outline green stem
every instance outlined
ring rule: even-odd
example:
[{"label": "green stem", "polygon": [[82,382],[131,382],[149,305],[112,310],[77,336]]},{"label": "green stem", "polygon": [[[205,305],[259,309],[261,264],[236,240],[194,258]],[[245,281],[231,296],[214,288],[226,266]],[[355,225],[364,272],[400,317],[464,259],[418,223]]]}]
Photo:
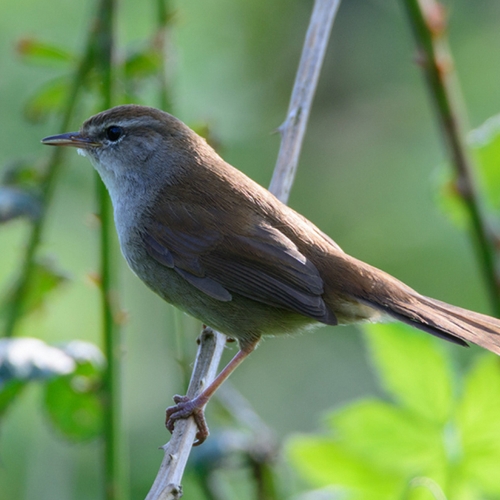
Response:
[{"label": "green stem", "polygon": [[116,270],[113,264],[114,248],[112,234],[112,210],[108,194],[100,178],[96,178],[96,193],[100,222],[100,291],[102,322],[103,342],[107,365],[103,380],[104,418],[104,468],[106,499],[111,500],[122,499],[126,489],[122,482],[122,469],[124,465],[123,455],[121,451],[121,428],[120,409],[121,405],[120,394],[121,385],[120,380],[121,365],[120,348],[120,332],[113,313],[115,306],[113,302],[116,279]]},{"label": "green stem", "polygon": [[419,0],[403,0],[419,51],[418,56],[424,70],[446,146],[448,150],[456,173],[458,190],[469,214],[471,231],[475,242],[477,257],[482,268],[494,314],[500,317],[500,279],[496,267],[496,255],[495,242],[483,212],[474,177],[474,166],[467,149],[462,128],[464,118],[460,116],[461,107],[457,98],[458,91],[451,78],[452,59],[444,40],[446,26],[444,9],[439,3],[432,0],[423,5]]},{"label": "green stem", "polygon": [[[5,328],[5,336],[10,337],[14,335],[21,316],[23,301],[33,274],[35,256],[38,248],[42,241],[48,212],[62,164],[64,153],[63,148],[53,148],[40,187],[40,197],[42,212],[40,216],[31,227],[22,261],[21,270],[14,289],[13,299],[7,314]],[[67,130],[72,120],[79,94],[93,63],[93,51],[89,42],[73,77],[60,126],[61,130]]]},{"label": "green stem", "polygon": [[[106,500],[115,500],[124,498],[128,489],[125,485],[123,470],[126,462],[122,453],[121,438],[122,434],[120,414],[121,401],[120,397],[121,351],[120,331],[114,316],[115,304],[113,300],[116,292],[117,275],[114,260],[116,253],[114,246],[112,206],[106,189],[96,172],[96,194],[100,223],[100,293],[102,313],[102,328],[104,349],[107,361],[107,367],[103,381],[103,398],[105,403],[104,416],[104,466],[105,496]],[[109,109],[113,104],[113,61],[115,0],[101,0],[96,18],[96,65],[101,82],[101,109]]]},{"label": "green stem", "polygon": [[268,460],[264,461],[256,460],[250,462],[256,487],[255,498],[259,500],[278,500],[280,497],[276,483],[276,474],[273,469],[272,462]]}]

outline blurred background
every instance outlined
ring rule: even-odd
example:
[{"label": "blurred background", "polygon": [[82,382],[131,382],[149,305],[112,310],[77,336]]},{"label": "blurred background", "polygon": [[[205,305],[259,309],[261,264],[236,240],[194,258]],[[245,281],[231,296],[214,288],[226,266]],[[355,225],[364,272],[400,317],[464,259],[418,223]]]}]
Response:
[{"label": "blurred background", "polygon": [[[340,6],[316,97],[290,205],[315,223],[350,254],[392,274],[424,294],[482,312],[489,312],[484,284],[467,233],[452,225],[435,201],[440,167],[446,158],[420,70],[415,63],[414,43],[403,10],[396,0],[348,0]],[[186,0],[176,2],[167,66],[175,115],[192,126],[207,123],[223,157],[261,184],[268,186],[279,146],[279,135],[273,133],[284,119],[313,2],[304,0]],[[281,441],[293,432],[319,429],[323,412],[332,407],[378,391],[377,382],[367,359],[362,336],[355,328],[323,328],[306,336],[268,339],[232,377],[232,382]],[[190,336],[188,346],[194,360],[199,323],[175,313],[136,279],[120,259],[120,298],[129,318],[124,330],[124,383],[122,395],[133,498],[145,497],[163,455],[157,448],[169,439],[162,420],[172,395],[182,391],[180,372],[174,360],[174,325],[181,323]],[[76,338],[100,343],[98,294],[89,276],[96,269],[98,236],[91,215],[95,209],[92,167],[75,153],[68,155],[51,210],[42,248],[72,280],[52,296],[43,310],[23,321],[20,334],[55,342]],[[45,82],[57,75],[57,69],[23,64],[15,51],[20,39],[37,38],[79,52],[85,41],[94,2],[3,0],[0,21],[0,169],[17,159],[41,159],[49,153],[39,142],[42,137],[60,132],[56,118],[33,124],[25,118],[24,105]],[[0,436],[0,499],[99,498],[99,443],[70,445],[49,427],[40,409],[40,390],[33,384],[5,415]],[[500,51],[500,3],[495,0],[454,0],[446,3],[450,17],[450,42],[472,129],[499,111]],[[118,28],[121,50],[135,50],[149,34],[155,16],[153,3],[121,1]],[[26,235],[26,223],[21,221],[2,226],[0,233],[0,279],[4,286],[12,279]],[[208,417],[212,432],[218,431],[217,418],[209,408]],[[143,104],[155,105],[154,90],[144,95]],[[467,355],[450,346],[458,359],[467,361]],[[76,130],[87,116],[81,115],[71,128]]]}]

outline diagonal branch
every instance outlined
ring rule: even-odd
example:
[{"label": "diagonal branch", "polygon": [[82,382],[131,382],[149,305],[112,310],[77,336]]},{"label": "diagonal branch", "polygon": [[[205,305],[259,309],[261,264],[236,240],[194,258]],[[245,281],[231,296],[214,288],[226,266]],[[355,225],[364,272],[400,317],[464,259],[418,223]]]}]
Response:
[{"label": "diagonal branch", "polygon": [[[20,321],[23,301],[32,280],[36,257],[38,249],[42,242],[48,217],[49,209],[63,163],[65,151],[61,148],[54,148],[43,175],[40,187],[40,197],[42,212],[32,225],[25,246],[20,273],[14,286],[14,295],[11,305],[6,314],[5,331],[5,337],[11,337],[15,335]],[[60,127],[63,131],[68,129],[74,114],[80,93],[93,66],[94,57],[92,48],[93,44],[89,41],[78,63],[69,86],[68,95],[62,114]]]},{"label": "diagonal branch", "polygon": [[303,50],[286,118],[284,122],[279,128],[282,138],[279,154],[269,189],[277,198],[286,203],[294,180],[312,103],[329,39],[332,25],[341,0],[316,0],[304,43]]},{"label": "diagonal branch", "polygon": [[[165,454],[159,471],[151,489],[145,500],[172,500],[180,498],[182,494],[181,482],[185,467],[198,429],[192,417],[188,419],[177,421],[170,441],[162,447]],[[225,336],[205,327],[199,339],[199,347],[187,394],[188,397],[193,398],[203,390],[217,375],[217,370],[226,342]]]},{"label": "diagonal branch", "polygon": [[[280,128],[282,142],[271,184],[269,190],[282,201],[286,202],[293,183],[312,102],[319,76],[333,22],[340,0],[316,0],[307,33],[286,120]],[[146,500],[175,500],[182,496],[181,481],[185,467],[197,430],[193,417],[186,420],[177,422],[171,440],[163,448],[165,453],[160,469]],[[225,336],[206,328],[201,337],[195,364],[187,395],[193,397],[200,393],[215,377],[226,340]]]}]

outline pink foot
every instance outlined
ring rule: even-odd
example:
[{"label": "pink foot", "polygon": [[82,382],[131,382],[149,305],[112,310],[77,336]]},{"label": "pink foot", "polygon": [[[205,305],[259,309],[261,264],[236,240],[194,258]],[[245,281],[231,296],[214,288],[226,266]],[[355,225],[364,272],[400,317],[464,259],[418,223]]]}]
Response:
[{"label": "pink foot", "polygon": [[198,429],[196,436],[196,440],[192,446],[199,446],[206,440],[209,435],[209,431],[204,414],[204,405],[207,403],[199,401],[198,398],[190,399],[186,396],[181,396],[177,395],[173,398],[176,405],[166,409],[166,419],[165,424],[168,430],[172,433],[174,429],[175,423],[178,419],[185,419],[193,415],[193,417]]}]

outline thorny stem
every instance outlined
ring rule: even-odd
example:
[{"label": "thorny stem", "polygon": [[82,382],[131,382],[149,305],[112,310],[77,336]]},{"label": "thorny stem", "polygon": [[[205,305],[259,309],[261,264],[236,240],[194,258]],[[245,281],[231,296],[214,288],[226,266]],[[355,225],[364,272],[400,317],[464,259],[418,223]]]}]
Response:
[{"label": "thorny stem", "polygon": [[[20,274],[15,285],[13,299],[6,316],[5,336],[10,337],[14,335],[20,319],[23,301],[32,278],[36,253],[38,248],[42,241],[49,207],[60,171],[64,154],[64,148],[53,148],[40,187],[41,214],[33,223],[28,237],[22,262]],[[93,53],[91,43],[89,43],[75,72],[69,91],[61,122],[61,130],[67,130],[72,120],[79,94],[93,65]]]},{"label": "thorny stem", "polygon": [[[113,295],[112,291],[115,279],[112,263],[113,254],[111,233],[112,227],[112,219],[109,198],[100,179],[98,186],[99,212],[101,223],[101,241],[100,262],[101,280],[100,284],[102,308],[104,348],[108,364],[103,381],[103,397],[106,409],[104,413],[104,462],[106,499],[113,500],[119,498],[123,499],[126,489],[122,485],[122,479],[119,466],[123,462],[119,445],[120,426],[118,417],[119,413],[119,345],[118,330],[113,313]],[[111,107],[112,83],[112,48],[114,0],[101,0],[97,14],[92,23],[85,51],[75,72],[69,91],[60,126],[61,130],[68,130],[71,123],[80,92],[91,70],[97,65],[102,79],[102,108]],[[19,321],[23,299],[31,281],[36,253],[42,239],[48,211],[62,163],[64,148],[53,148],[40,188],[42,212],[41,216],[33,223],[26,247],[21,274],[17,282],[11,307],[7,314],[5,336],[13,336]]]},{"label": "thorny stem", "polygon": [[[120,402],[121,343],[119,326],[115,319],[114,313],[117,309],[116,298],[116,289],[117,277],[114,263],[116,252],[113,235],[113,219],[111,203],[106,188],[96,172],[96,193],[100,223],[100,293],[102,313],[102,328],[104,349],[107,361],[107,366],[103,379],[102,393],[105,406],[104,413],[104,469],[105,499],[110,500],[124,499],[128,489],[125,485],[123,470],[126,462],[122,449],[121,437]],[[113,104],[113,65],[115,0],[100,0],[95,25],[95,65],[101,80],[101,109],[109,109]]]},{"label": "thorny stem", "polygon": [[447,47],[445,36],[446,32],[446,21],[444,7],[435,0],[403,0],[418,48],[418,58],[424,72],[434,104],[444,141],[449,152],[456,174],[457,191],[462,199],[469,214],[471,230],[476,244],[476,251],[487,285],[494,314],[500,318],[500,278],[496,265],[496,253],[494,237],[484,215],[474,177],[474,166],[465,142],[463,130],[464,114],[459,104],[457,84],[453,80],[453,64],[451,55]]}]

